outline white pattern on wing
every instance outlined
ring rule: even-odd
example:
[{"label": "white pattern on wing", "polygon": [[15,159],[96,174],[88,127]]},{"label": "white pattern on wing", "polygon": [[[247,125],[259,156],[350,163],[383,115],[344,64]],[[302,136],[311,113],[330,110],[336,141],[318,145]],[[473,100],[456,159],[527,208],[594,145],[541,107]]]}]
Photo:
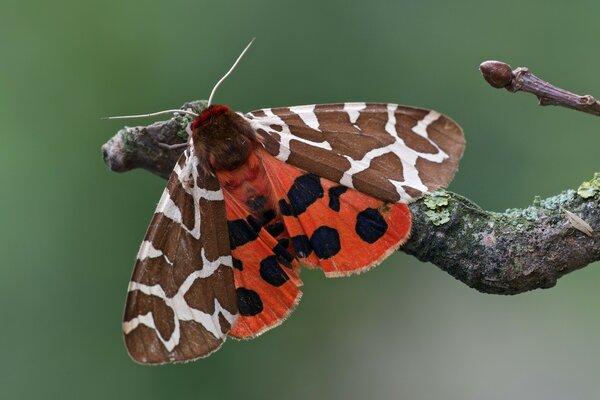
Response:
[{"label": "white pattern on wing", "polygon": [[357,102],[355,103],[344,103],[344,107],[343,110],[348,113],[349,118],[351,124],[355,124],[357,121],[360,115],[360,111],[365,109],[366,107],[366,103],[361,103]]},{"label": "white pattern on wing", "polygon": [[427,127],[441,117],[441,114],[433,110],[431,110],[428,114],[419,121],[412,129],[413,132],[420,136],[424,138],[437,149],[437,153],[419,153],[419,156],[433,162],[440,163],[449,157],[439,146],[436,142],[430,139],[427,131]]},{"label": "white pattern on wing", "polygon": [[[279,152],[275,157],[285,162],[289,158],[290,152],[290,143],[292,140],[301,142],[309,145],[327,150],[332,150],[331,145],[325,140],[318,142],[313,141],[294,135],[290,132],[289,127],[281,118],[273,113],[271,109],[262,109],[266,116],[257,118],[251,114],[248,114],[243,117],[251,124],[253,129],[266,131],[267,133],[276,134],[280,137],[280,145]],[[281,127],[281,131],[272,128],[273,125]]]},{"label": "white pattern on wing", "polygon": [[161,250],[154,248],[153,243],[150,241],[145,240],[142,243],[139,251],[137,257],[137,259],[141,261],[147,258],[152,258],[163,257],[168,264],[173,265],[173,264],[165,254]]},{"label": "white pattern on wing", "polygon": [[[194,153],[194,148],[190,138],[190,145],[184,153],[185,161],[182,167],[177,163],[173,172],[176,173],[182,186],[186,192],[192,196],[195,205],[194,210],[194,227],[190,230],[182,224],[183,229],[192,235],[196,239],[200,239],[201,214],[198,205],[201,199],[212,201],[219,201],[224,199],[223,194],[221,190],[210,190],[202,188],[197,185],[199,171],[196,167],[199,161]],[[166,189],[159,203],[158,212],[162,207],[163,201],[165,201],[165,207],[169,210],[169,214],[163,213],[175,222],[181,223],[181,212],[173,202]],[[172,208],[176,209],[175,213]]]},{"label": "white pattern on wing", "polygon": [[315,105],[307,105],[303,106],[289,107],[290,111],[297,114],[306,125],[315,130],[320,132],[319,123],[316,115],[314,111],[315,109]]},{"label": "white pattern on wing", "polygon": [[177,223],[181,223],[182,219],[181,213],[177,205],[173,201],[167,188],[165,188],[162,194],[157,207],[156,212],[159,212],[163,214],[168,218]]},{"label": "white pattern on wing", "polygon": [[344,103],[344,107],[343,109],[348,115],[350,122],[355,129],[362,130],[356,123],[360,115],[360,111],[364,110],[366,107],[366,103],[361,103],[358,102],[354,103]]},{"label": "white pattern on wing", "polygon": [[166,306],[172,310],[174,315],[174,329],[169,338],[164,338],[156,327],[152,312],[137,316],[128,321],[123,322],[123,330],[126,335],[140,325],[144,325],[154,330],[157,336],[170,353],[179,343],[181,334],[180,329],[180,321],[193,321],[201,325],[216,338],[221,339],[225,336],[219,318],[219,312],[223,315],[229,324],[232,326],[238,314],[232,314],[222,307],[215,297],[214,303],[215,309],[212,314],[190,307],[185,299],[186,294],[196,280],[210,277],[222,265],[232,267],[232,256],[222,256],[212,261],[207,259],[203,248],[201,252],[202,268],[188,275],[175,294],[171,297],[167,296],[162,287],[158,284],[150,286],[137,282],[131,281],[127,292],[139,291],[147,295],[155,296],[163,300]]}]

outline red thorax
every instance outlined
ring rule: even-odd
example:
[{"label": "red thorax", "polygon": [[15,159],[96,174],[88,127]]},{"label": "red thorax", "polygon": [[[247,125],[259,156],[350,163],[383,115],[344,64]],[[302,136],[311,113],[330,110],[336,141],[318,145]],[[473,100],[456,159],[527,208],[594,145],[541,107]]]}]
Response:
[{"label": "red thorax", "polygon": [[222,105],[211,105],[206,109],[199,114],[191,124],[191,129],[193,130],[200,126],[206,125],[214,118],[220,115],[229,110],[229,107]]}]

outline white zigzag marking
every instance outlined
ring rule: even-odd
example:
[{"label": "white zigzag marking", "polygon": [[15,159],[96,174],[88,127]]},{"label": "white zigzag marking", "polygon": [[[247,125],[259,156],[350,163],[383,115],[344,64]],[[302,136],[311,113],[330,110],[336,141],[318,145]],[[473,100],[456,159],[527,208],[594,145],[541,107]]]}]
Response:
[{"label": "white zigzag marking", "polygon": [[367,106],[366,107],[366,103],[360,103],[356,102],[358,103],[344,103],[344,107],[343,110],[348,114],[350,122],[356,129],[361,130],[361,129],[356,123],[360,115],[360,111],[364,110]]},{"label": "white zigzag marking", "polygon": [[427,139],[438,150],[436,154],[418,152],[407,146],[396,130],[396,119],[395,114],[399,105],[391,104],[387,104],[387,114],[388,118],[385,127],[386,132],[393,136],[396,140],[387,146],[374,149],[366,153],[360,160],[356,160],[348,156],[343,155],[350,163],[350,168],[345,172],[340,180],[340,184],[350,187],[354,187],[352,181],[353,175],[369,168],[372,159],[390,153],[398,155],[403,167],[404,180],[400,181],[389,179],[387,180],[393,184],[401,198],[401,202],[410,202],[414,200],[406,191],[403,186],[408,186],[422,192],[427,192],[428,188],[423,183],[419,175],[419,171],[416,167],[416,162],[419,157],[435,162],[440,163],[449,156],[434,142],[428,139],[427,127],[442,115],[434,111],[430,111],[426,116],[417,123],[413,129],[415,133]]},{"label": "white zigzag marking", "polygon": [[315,130],[320,132],[319,123],[316,115],[314,111],[315,109],[315,105],[307,105],[303,106],[297,106],[289,108],[290,111],[297,114],[302,120],[306,125]]},{"label": "white zigzag marking", "polygon": [[348,113],[349,118],[351,123],[354,124],[356,123],[360,115],[360,111],[365,109],[366,107],[366,103],[360,103],[356,102],[358,103],[344,103],[344,107],[343,110]]},{"label": "white zigzag marking", "polygon": [[141,261],[147,258],[152,258],[163,257],[168,264],[173,265],[173,264],[165,254],[161,250],[154,248],[153,243],[146,240],[141,243],[140,249],[138,253],[137,259]]},{"label": "white zigzag marking", "polygon": [[433,110],[432,110],[412,128],[412,131],[418,135],[424,138],[437,149],[437,153],[418,153],[420,157],[428,160],[433,162],[440,163],[449,157],[438,145],[436,142],[431,140],[428,135],[427,128],[430,124],[434,122],[441,117],[441,114]]},{"label": "white zigzag marking", "polygon": [[216,297],[214,301],[215,311],[211,314],[193,308],[188,305],[185,299],[186,294],[196,280],[206,278],[212,275],[220,265],[232,266],[232,256],[222,256],[213,261],[208,261],[203,248],[201,254],[203,268],[190,274],[182,284],[174,296],[168,297],[160,285],[149,286],[138,282],[130,282],[128,290],[130,292],[137,290],[147,295],[159,297],[174,312],[174,330],[169,338],[163,338],[156,326],[152,312],[143,315],[139,315],[123,323],[123,331],[128,334],[140,325],[144,325],[154,330],[156,335],[170,353],[178,345],[181,337],[180,321],[193,321],[200,324],[216,338],[224,338],[219,318],[220,312],[232,326],[238,314],[232,314],[220,305]]},{"label": "white zigzag marking", "polygon": [[[316,142],[293,135],[288,126],[281,118],[273,113],[271,109],[263,109],[262,111],[266,113],[266,117],[255,118],[252,114],[248,114],[252,117],[252,119],[245,117],[254,130],[262,129],[272,134],[277,134],[280,138],[279,154],[275,157],[285,162],[289,158],[290,152],[290,143],[292,140],[297,141],[316,147],[331,151],[332,150],[331,146],[327,140]],[[281,127],[281,131],[277,131],[270,126],[275,125]],[[302,107],[294,107],[297,109],[304,108]]]},{"label": "white zigzag marking", "polygon": [[394,137],[399,138],[398,133],[395,126],[396,124],[396,120],[395,113],[398,107],[398,105],[394,104],[388,104],[387,107],[387,121],[385,127],[385,131]]},{"label": "white zigzag marking", "polygon": [[196,239],[200,238],[201,217],[199,203],[202,198],[211,201],[219,201],[224,199],[222,191],[218,190],[213,191],[201,188],[197,185],[198,173],[196,166],[199,161],[194,153],[194,146],[190,137],[190,146],[184,153],[186,159],[182,168],[178,162],[174,169],[184,190],[191,195],[194,200],[194,226],[191,230],[182,224],[182,216],[181,211],[177,205],[173,202],[167,189],[164,191],[157,208],[157,212],[161,212],[168,218],[177,223],[181,224],[182,228]]},{"label": "white zigzag marking", "polygon": [[412,128],[413,132],[423,137],[428,139],[427,127],[441,117],[441,114],[432,110]]},{"label": "white zigzag marking", "polygon": [[170,194],[167,188],[165,188],[159,201],[156,211],[162,213],[166,217],[178,223],[182,223],[182,218],[180,210],[176,204],[173,201],[170,196]]}]

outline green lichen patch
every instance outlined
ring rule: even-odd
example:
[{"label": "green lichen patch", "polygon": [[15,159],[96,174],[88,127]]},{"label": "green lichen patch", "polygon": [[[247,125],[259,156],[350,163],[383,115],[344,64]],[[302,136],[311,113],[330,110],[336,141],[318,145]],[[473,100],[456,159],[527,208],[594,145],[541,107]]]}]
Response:
[{"label": "green lichen patch", "polygon": [[585,199],[590,198],[600,193],[600,173],[596,172],[591,180],[583,182],[579,187],[576,193],[581,197]]},{"label": "green lichen patch", "polygon": [[424,197],[424,203],[430,210],[434,210],[443,207],[448,206],[449,202],[450,196],[445,190],[439,190]]},{"label": "green lichen patch", "polygon": [[185,128],[177,131],[176,135],[183,140],[186,141],[188,140],[188,135],[185,129]]},{"label": "green lichen patch", "polygon": [[450,219],[450,212],[448,209],[449,203],[451,196],[445,190],[441,189],[427,195],[423,198],[423,202],[429,210],[427,210],[425,214],[430,222],[437,226],[447,223]]},{"label": "green lichen patch", "polygon": [[539,206],[547,210],[556,211],[561,211],[563,207],[567,204],[571,202],[575,199],[575,190],[566,190],[555,196],[549,197],[545,199],[539,201]]},{"label": "green lichen patch", "polygon": [[522,209],[516,208],[506,209],[502,215],[507,217],[513,220],[517,223],[523,224],[524,220],[530,222],[535,221],[538,217],[538,211],[539,207],[534,205]]},{"label": "green lichen patch", "polygon": [[[177,136],[185,141],[188,139],[188,134],[186,130],[187,125],[194,120],[194,116],[187,114],[175,114],[173,118],[174,118],[177,123],[179,128],[176,134]],[[198,113],[207,108],[208,101],[204,100],[197,100],[189,103],[184,104],[181,109]]]},{"label": "green lichen patch", "polygon": [[442,225],[446,223],[450,220],[450,212],[447,210],[427,210],[425,214],[429,220],[431,222],[436,226]]},{"label": "green lichen patch", "polygon": [[508,222],[520,229],[529,225],[529,223],[537,221],[540,215],[554,215],[558,213],[563,213],[564,207],[576,199],[576,192],[573,190],[566,190],[558,195],[543,199],[538,196],[535,197],[532,205],[525,208],[511,208],[498,215],[499,218],[508,218]]}]

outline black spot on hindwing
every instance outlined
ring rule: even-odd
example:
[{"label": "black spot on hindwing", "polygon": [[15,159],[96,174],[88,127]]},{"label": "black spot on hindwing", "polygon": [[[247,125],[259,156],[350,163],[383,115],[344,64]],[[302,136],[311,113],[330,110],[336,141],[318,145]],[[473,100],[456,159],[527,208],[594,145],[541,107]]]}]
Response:
[{"label": "black spot on hindwing", "polygon": [[281,199],[278,203],[280,211],[283,216],[292,216],[293,214],[292,210],[289,204],[285,200]]},{"label": "black spot on hindwing", "polygon": [[382,238],[388,229],[388,225],[384,218],[378,210],[373,208],[367,208],[358,214],[357,217],[355,229],[359,237],[364,241],[371,244]]},{"label": "black spot on hindwing", "polygon": [[340,210],[340,196],[347,191],[348,188],[344,186],[334,186],[336,187],[331,187],[329,190],[329,208],[333,210],[334,211],[339,212]]},{"label": "black spot on hindwing", "polygon": [[312,248],[310,244],[309,238],[305,235],[298,235],[291,238],[292,246],[298,258],[302,258],[307,257],[312,252]]},{"label": "black spot on hindwing", "polygon": [[320,259],[327,259],[335,255],[340,251],[341,247],[339,234],[336,229],[326,226],[319,226],[313,233],[310,239],[310,243],[316,254]]},{"label": "black spot on hindwing", "polygon": [[262,224],[263,225],[264,225],[276,218],[276,214],[274,210],[272,209],[268,209],[270,210],[265,210],[262,214],[260,219]]},{"label": "black spot on hindwing", "polygon": [[261,230],[262,226],[262,224],[260,220],[256,218],[252,215],[249,215],[246,219],[247,222],[250,227],[257,233]]},{"label": "black spot on hindwing", "polygon": [[284,238],[278,240],[278,245],[282,246],[285,249],[287,249],[289,245],[289,239],[284,237]]},{"label": "black spot on hindwing", "polygon": [[265,226],[265,228],[269,234],[275,238],[282,234],[284,230],[284,227],[283,222],[280,221],[273,224]]},{"label": "black spot on hindwing", "polygon": [[263,310],[263,304],[258,293],[252,290],[241,287],[236,289],[236,293],[238,302],[238,307],[239,313],[243,316],[251,316],[256,315]]},{"label": "black spot on hindwing", "polygon": [[277,287],[283,285],[289,278],[288,276],[280,266],[276,256],[269,256],[261,261],[259,270],[261,278],[271,285]]},{"label": "black spot on hindwing", "polygon": [[296,178],[289,191],[288,192],[288,197],[291,206],[296,215],[299,215],[305,212],[307,208],[324,195],[324,190],[320,182],[320,178],[313,174],[306,174]]},{"label": "black spot on hindwing", "polygon": [[[266,210],[257,217],[253,215],[249,215],[245,220],[247,224],[257,235],[262,228],[276,217],[276,214],[274,210]],[[237,224],[241,224],[244,220],[236,220],[230,222],[234,222]],[[238,223],[237,221],[242,221]]]},{"label": "black spot on hindwing", "polygon": [[258,236],[257,232],[246,220],[240,219],[232,221],[228,221],[228,228],[230,241],[230,245],[231,249],[234,249],[256,239]]},{"label": "black spot on hindwing", "polygon": [[267,204],[267,198],[264,196],[256,196],[258,197],[254,197],[247,200],[246,204],[251,211],[254,212],[258,212],[264,209]]}]

